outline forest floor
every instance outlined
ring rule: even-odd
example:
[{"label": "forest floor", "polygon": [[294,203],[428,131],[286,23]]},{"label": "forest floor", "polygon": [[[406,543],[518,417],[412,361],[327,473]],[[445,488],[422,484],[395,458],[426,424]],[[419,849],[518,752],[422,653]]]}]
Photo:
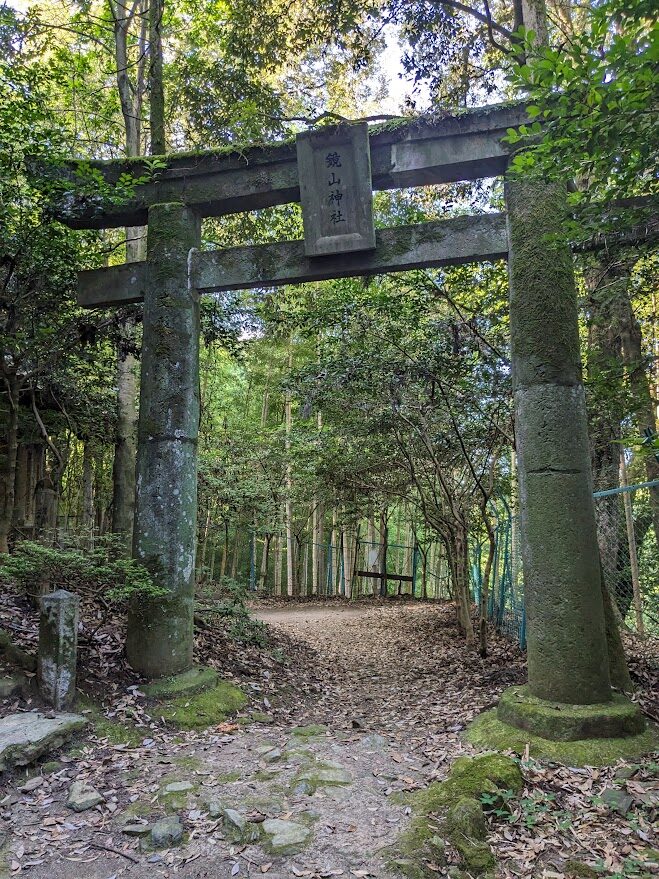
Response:
[{"label": "forest floor", "polygon": [[[35,768],[3,776],[0,794],[0,832],[6,836],[6,873],[40,879],[118,879],[230,877],[386,877],[386,852],[410,821],[404,795],[444,777],[455,757],[472,752],[460,737],[468,720],[494,703],[502,688],[525,679],[524,656],[512,643],[493,635],[487,659],[465,651],[450,605],[376,601],[345,606],[335,602],[280,605],[264,601],[255,613],[268,627],[263,644],[237,644],[223,628],[204,627],[197,640],[197,661],[212,665],[249,694],[250,703],[237,719],[198,731],[178,731],[153,714],[121,658],[121,632],[115,623],[94,631],[83,624],[81,686],[90,693],[104,694],[104,710],[85,708],[96,721],[94,732]],[[555,878],[570,874],[565,862],[571,857],[600,868],[605,876],[632,877],[638,874],[636,856],[651,845],[657,802],[656,764],[648,758],[625,784],[633,803],[625,816],[609,811],[599,797],[618,769],[572,769],[524,761],[526,788],[507,821],[493,821],[489,841],[498,857],[499,876]],[[252,827],[274,819],[306,837],[304,849],[293,855],[268,853],[261,843],[231,842],[230,828],[219,818],[219,807],[236,809]],[[140,840],[125,833],[125,827],[168,815],[179,815],[185,831],[184,845],[159,852],[140,851]],[[8,625],[28,647],[35,639],[34,615],[16,600],[0,598],[0,625]],[[68,790],[74,780],[89,782],[104,798],[95,808],[77,814],[65,806]],[[642,697],[656,697],[656,656],[633,662]],[[3,712],[34,708],[34,702],[14,698],[2,706]]]}]

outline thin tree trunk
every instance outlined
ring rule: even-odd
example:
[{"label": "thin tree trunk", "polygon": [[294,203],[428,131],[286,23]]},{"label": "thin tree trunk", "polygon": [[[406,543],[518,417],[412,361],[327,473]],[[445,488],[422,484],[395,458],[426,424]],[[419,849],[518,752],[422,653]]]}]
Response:
[{"label": "thin tree trunk", "polygon": [[[117,358],[117,423],[113,472],[112,532],[125,536],[124,548],[126,555],[131,552],[135,495],[135,469],[137,445],[138,385],[137,363],[133,352],[136,342],[136,328],[129,318],[120,325]],[[114,26],[115,57],[117,86],[124,123],[126,155],[131,158],[141,153],[141,125],[142,103],[145,88],[146,40],[147,20],[145,3],[132,5],[125,0],[109,0]],[[126,262],[144,260],[144,227],[126,228]],[[138,58],[135,64],[129,53],[129,33],[136,14],[139,20],[138,33]],[[131,81],[131,73],[136,76]]]},{"label": "thin tree trunk", "polygon": [[149,33],[150,55],[149,76],[151,155],[161,155],[167,152],[165,129],[165,104],[163,74],[163,57],[161,28],[164,9],[164,0],[149,0]]},{"label": "thin tree trunk", "polygon": [[261,560],[259,583],[259,591],[264,592],[266,587],[269,553],[272,536],[269,532],[264,535],[263,550]]},{"label": "thin tree trunk", "polygon": [[282,593],[282,537],[280,533],[275,534],[275,550],[274,573],[274,592],[275,596],[280,597]]},{"label": "thin tree trunk", "polygon": [[20,388],[16,382],[7,382],[8,396],[8,414],[6,430],[6,452],[2,476],[2,505],[0,509],[0,553],[9,553],[9,538],[11,530],[14,512],[17,458],[18,450],[18,428],[19,424],[18,409],[18,396]]},{"label": "thin tree trunk", "polygon": [[29,448],[26,444],[19,444],[17,451],[14,504],[13,515],[13,523],[16,530],[22,533],[27,519],[28,498],[30,489],[29,480],[29,467],[30,463]]},{"label": "thin tree trunk", "polygon": [[93,544],[94,522],[94,480],[92,447],[89,441],[85,441],[83,452],[82,496],[82,527],[88,541],[90,548]]},{"label": "thin tree trunk", "polygon": [[[291,432],[292,428],[292,401],[289,389],[287,387],[285,399],[285,438],[286,460],[286,477],[285,484],[286,488],[285,511],[286,546],[287,560],[287,593],[290,598],[296,593],[295,560],[293,527],[292,492]],[[292,339],[289,339],[288,369],[289,375],[292,368]]]},{"label": "thin tree trunk", "polygon": [[239,520],[236,524],[236,528],[235,533],[231,567],[231,579],[235,580],[237,576],[238,562],[239,558],[240,540],[241,535],[240,528],[241,524]]}]

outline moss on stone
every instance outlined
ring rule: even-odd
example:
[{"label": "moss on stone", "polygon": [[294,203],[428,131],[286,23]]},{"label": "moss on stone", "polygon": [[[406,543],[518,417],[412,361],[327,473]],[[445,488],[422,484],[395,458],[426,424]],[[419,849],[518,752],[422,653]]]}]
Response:
[{"label": "moss on stone", "polygon": [[466,740],[476,748],[487,749],[508,750],[523,755],[528,744],[529,753],[532,757],[575,766],[602,766],[614,764],[620,759],[632,759],[646,753],[650,753],[659,746],[659,735],[655,726],[650,725],[642,734],[620,738],[600,738],[577,741],[551,741],[511,726],[498,720],[497,709],[480,714],[469,726],[465,734]]},{"label": "moss on stone", "polygon": [[247,719],[248,721],[250,720],[255,723],[269,725],[273,723],[273,717],[270,715],[263,712],[257,711],[253,711]]},{"label": "moss on stone", "polygon": [[175,698],[179,696],[190,695],[216,686],[218,682],[218,673],[212,668],[194,667],[175,676],[157,679],[141,687],[141,689],[148,698],[159,699]]},{"label": "moss on stone", "polygon": [[445,832],[450,842],[460,854],[466,868],[470,872],[480,874],[495,866],[495,858],[486,842],[487,834],[487,825],[483,811],[478,801],[472,797],[462,797],[449,809],[444,824]]},{"label": "moss on stone", "polygon": [[220,681],[217,686],[212,689],[200,692],[190,697],[183,696],[159,705],[157,709],[159,715],[169,722],[186,729],[201,729],[221,722],[245,706],[247,698],[240,688],[225,681]]},{"label": "moss on stone", "polygon": [[638,706],[622,695],[614,694],[610,702],[585,705],[574,705],[548,701],[534,697],[526,686],[508,688],[501,696],[497,710],[497,716],[503,722],[520,729],[526,730],[545,739],[557,741],[576,741],[592,738],[614,738],[637,735],[645,731],[645,720]]},{"label": "moss on stone", "polygon": [[230,772],[218,775],[216,777],[217,782],[221,784],[225,784],[232,783],[241,779],[242,778],[242,774],[239,770],[235,770]]},{"label": "moss on stone", "polygon": [[319,724],[311,724],[311,725],[296,727],[291,730],[292,735],[303,739],[307,739],[323,735],[327,732],[327,727]]},{"label": "moss on stone", "polygon": [[572,877],[576,877],[576,879],[599,879],[600,875],[595,868],[581,861],[574,859],[570,859],[565,862],[564,869],[565,874]]},{"label": "moss on stone", "polygon": [[475,758],[463,757],[456,759],[449,776],[445,781],[432,783],[427,788],[412,795],[411,800],[413,809],[426,814],[440,811],[463,797],[472,797],[479,800],[482,793],[493,793],[499,790],[508,790],[518,793],[523,789],[523,778],[519,767],[511,758],[498,754],[488,754]]},{"label": "moss on stone", "polygon": [[406,796],[406,801],[413,809],[413,817],[408,829],[400,835],[390,853],[389,866],[411,879],[423,879],[436,876],[437,859],[443,849],[436,841],[446,837],[460,853],[466,869],[473,875],[478,875],[494,867],[494,858],[486,842],[486,824],[480,801],[482,794],[506,789],[518,793],[523,789],[523,778],[518,765],[512,758],[499,754],[487,754],[473,758],[458,758],[453,765],[447,779],[442,782],[434,782],[425,789]]}]

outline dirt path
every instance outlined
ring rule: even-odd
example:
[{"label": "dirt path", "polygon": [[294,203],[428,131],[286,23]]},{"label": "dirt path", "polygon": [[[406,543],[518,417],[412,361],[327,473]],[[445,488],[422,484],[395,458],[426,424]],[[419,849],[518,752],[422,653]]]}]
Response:
[{"label": "dirt path", "polygon": [[[450,760],[464,749],[458,736],[466,721],[521,669],[515,650],[501,641],[494,677],[491,663],[466,654],[449,609],[422,604],[349,607],[338,605],[262,608],[257,617],[289,636],[290,653],[280,667],[252,669],[252,678],[241,682],[271,714],[273,722],[174,735],[155,724],[138,747],[114,746],[94,738],[43,776],[37,787],[24,789],[25,774],[7,785],[0,815],[9,838],[8,875],[24,874],[37,879],[145,877],[318,876],[386,876],[386,851],[410,818],[394,792],[415,789],[444,774]],[[158,852],[141,851],[139,839],[124,832],[127,825],[153,822],[167,815],[179,817],[186,832],[185,845]],[[87,781],[104,796],[104,803],[88,811],[74,813],[64,803],[74,780]],[[290,853],[271,849],[277,828],[297,840]],[[235,809],[235,828],[221,814],[221,809]],[[250,841],[260,831],[260,841]]]}]

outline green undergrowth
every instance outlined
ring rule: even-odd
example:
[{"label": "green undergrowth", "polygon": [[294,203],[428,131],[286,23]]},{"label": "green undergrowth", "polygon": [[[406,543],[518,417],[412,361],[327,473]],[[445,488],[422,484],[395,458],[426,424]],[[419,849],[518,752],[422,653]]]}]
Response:
[{"label": "green undergrowth", "polygon": [[656,726],[649,724],[645,732],[629,737],[608,739],[603,738],[574,741],[551,741],[512,727],[498,719],[496,709],[480,714],[469,726],[465,734],[466,740],[476,748],[491,750],[511,751],[523,756],[528,746],[530,756],[572,766],[602,766],[614,764],[620,759],[631,759],[653,751],[659,747],[659,737]]},{"label": "green undergrowth", "polygon": [[184,729],[202,729],[220,723],[238,711],[244,708],[247,703],[247,698],[243,691],[238,687],[225,681],[220,681],[214,688],[197,693],[191,696],[183,696],[160,703],[152,710],[166,721]]},{"label": "green undergrowth", "polygon": [[409,828],[400,835],[389,854],[389,865],[410,879],[423,879],[436,876],[439,869],[445,866],[444,847],[446,839],[459,852],[464,869],[474,877],[494,868],[494,858],[486,841],[486,824],[480,798],[485,794],[495,794],[500,791],[520,792],[523,787],[523,778],[516,760],[497,754],[488,754],[474,758],[457,758],[446,781],[432,783],[425,789],[405,796],[405,802],[412,808],[412,818]]}]

